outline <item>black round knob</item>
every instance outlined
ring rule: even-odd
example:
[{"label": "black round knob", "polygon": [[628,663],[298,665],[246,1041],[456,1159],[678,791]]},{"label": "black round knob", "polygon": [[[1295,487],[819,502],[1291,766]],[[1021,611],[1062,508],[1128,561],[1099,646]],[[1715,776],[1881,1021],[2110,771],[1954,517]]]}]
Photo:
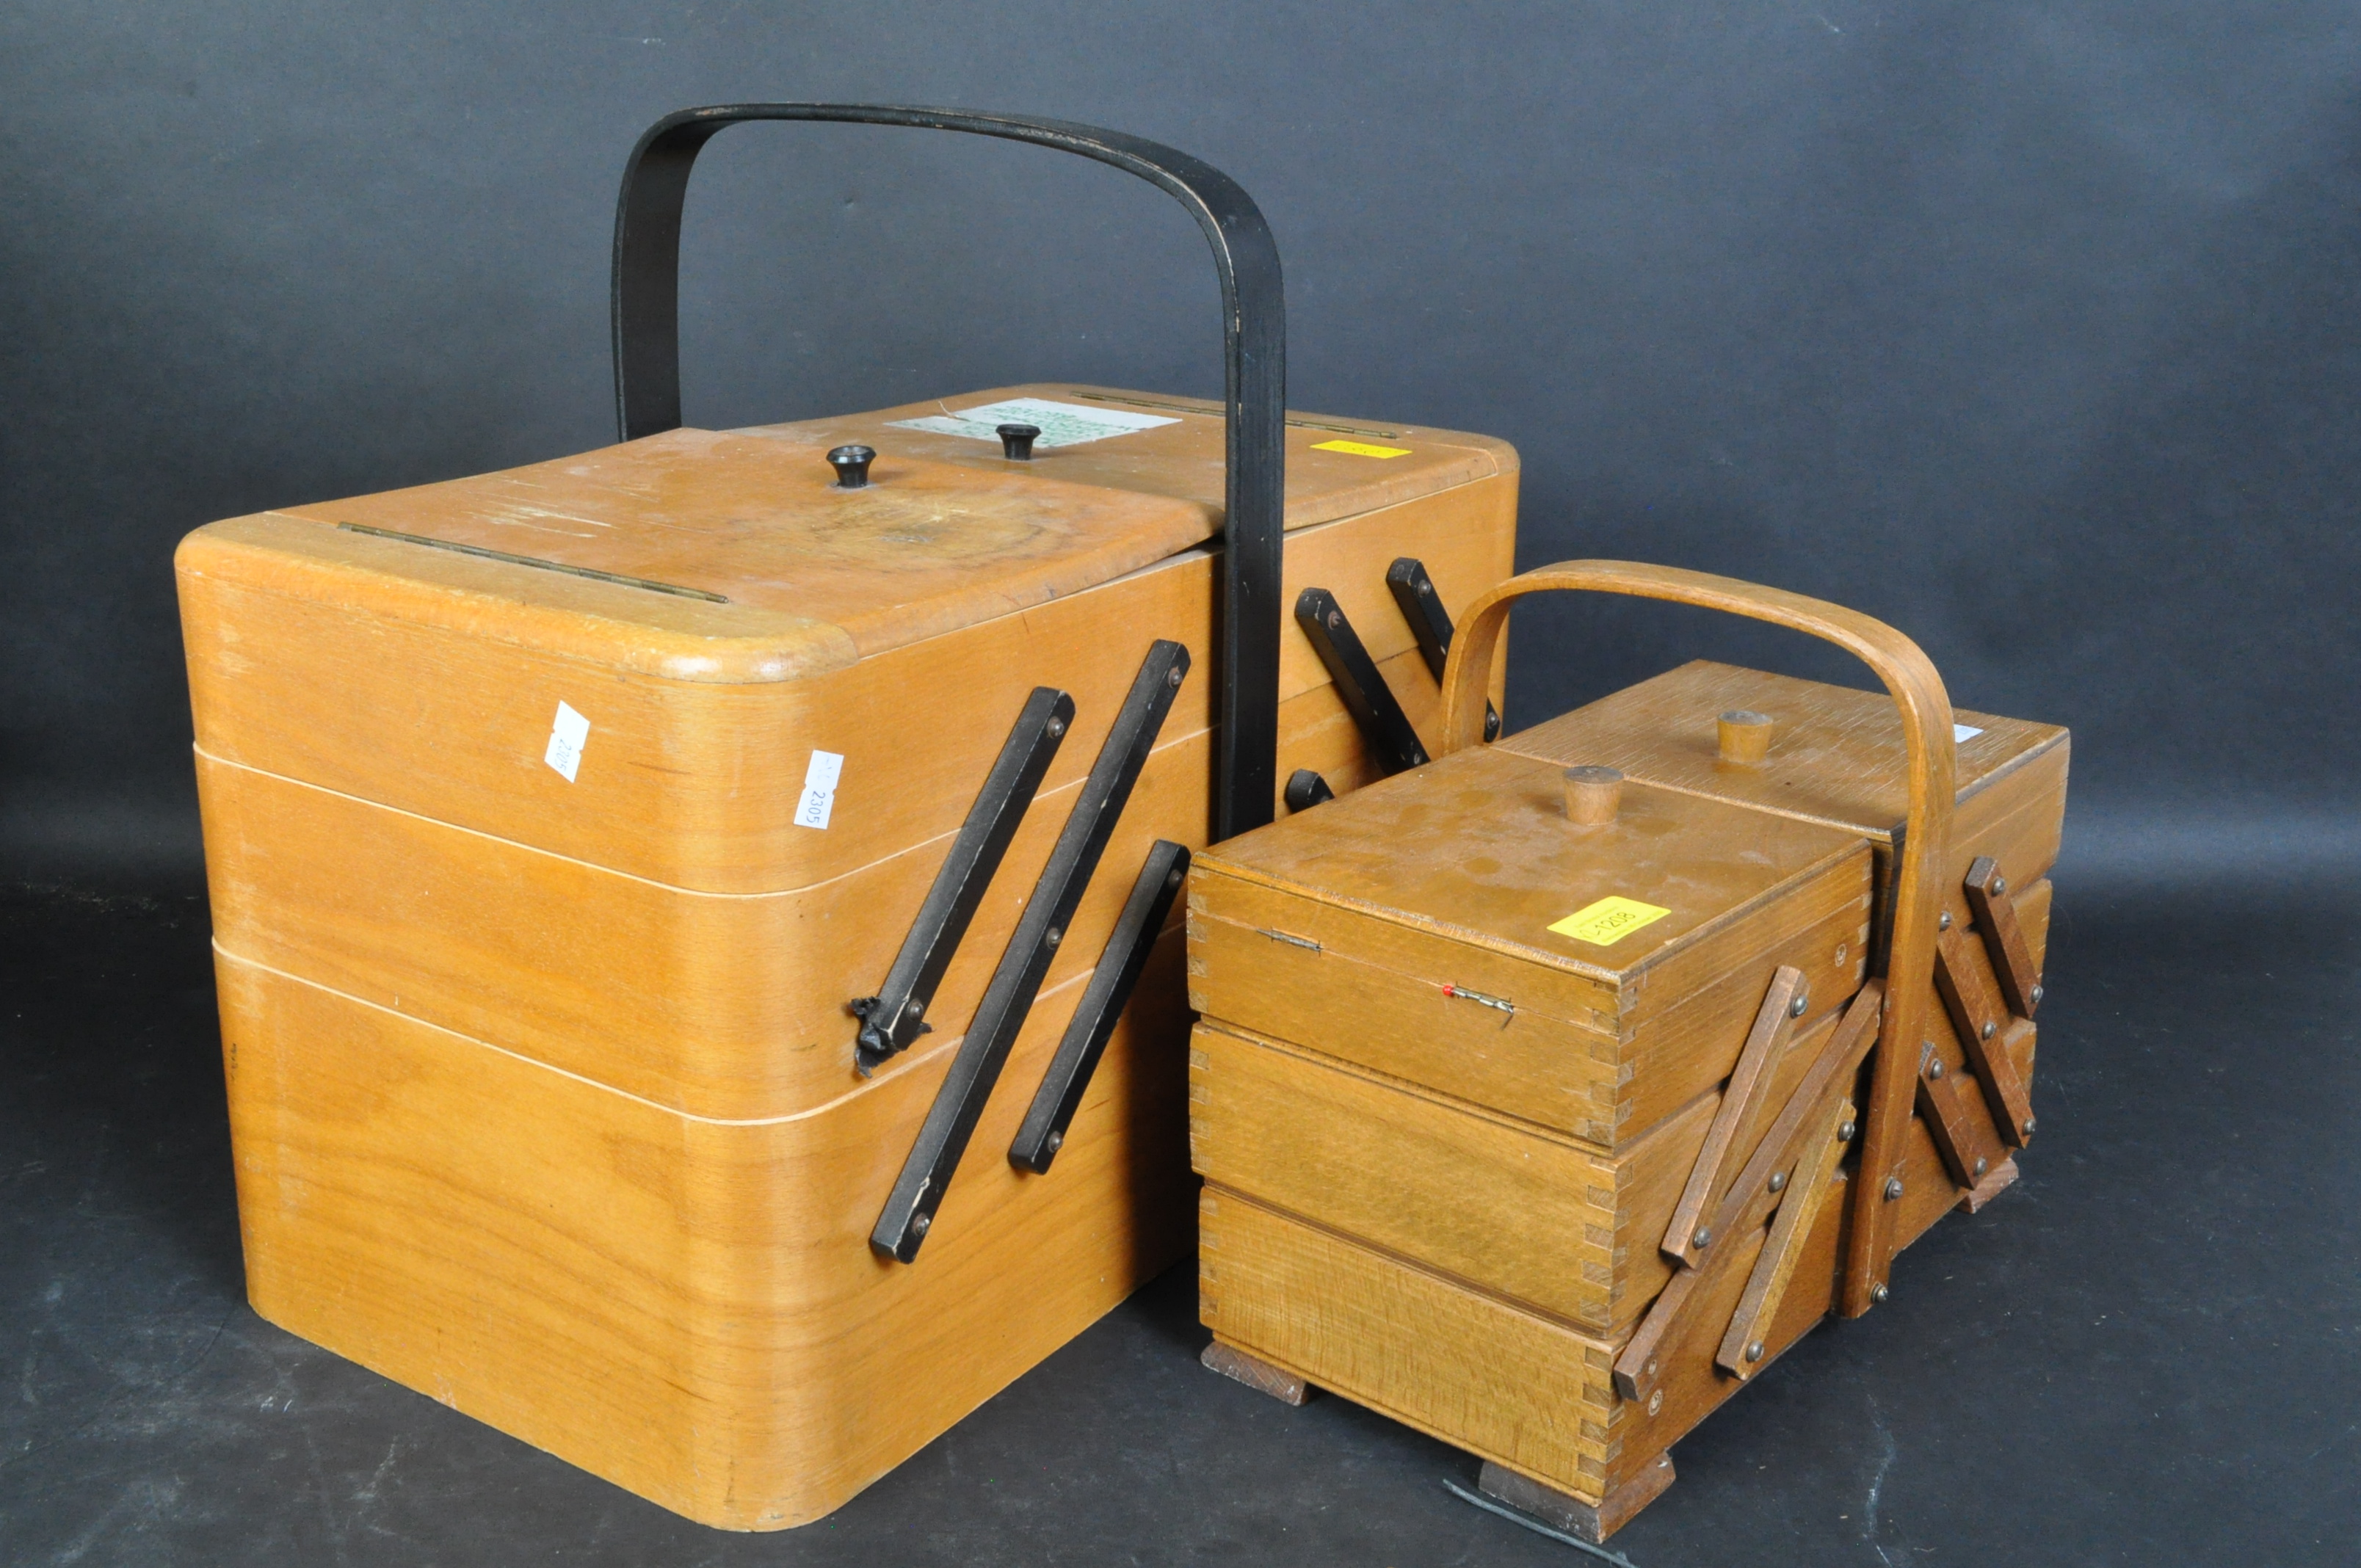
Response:
[{"label": "black round knob", "polygon": [[1004,423],[994,427],[1003,443],[1005,458],[1018,461],[1031,461],[1033,444],[1042,433],[1038,426],[1023,423]]},{"label": "black round knob", "polygon": [[847,444],[828,451],[827,460],[837,472],[837,488],[854,489],[867,487],[869,480],[869,469],[877,454],[872,447],[860,444]]}]

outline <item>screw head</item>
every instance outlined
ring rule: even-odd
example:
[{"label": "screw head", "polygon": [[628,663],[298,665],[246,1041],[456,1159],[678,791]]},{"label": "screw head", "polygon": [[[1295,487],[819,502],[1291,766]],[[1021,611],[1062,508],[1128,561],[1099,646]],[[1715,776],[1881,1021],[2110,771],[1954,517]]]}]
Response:
[{"label": "screw head", "polygon": [[1775,1194],[1783,1191],[1787,1180],[1787,1173],[1784,1171],[1773,1172],[1770,1178],[1767,1186],[1770,1192]]},{"label": "screw head", "polygon": [[1061,1148],[1064,1138],[1063,1132],[1052,1131],[1044,1142],[1048,1151],[1053,1154]]},{"label": "screw head", "polygon": [[1751,1363],[1762,1361],[1766,1346],[1760,1341],[1753,1341],[1747,1345],[1745,1351],[1745,1359]]},{"label": "screw head", "polygon": [[1712,1231],[1707,1227],[1699,1227],[1692,1235],[1692,1245],[1698,1248],[1709,1247],[1712,1238]]},{"label": "screw head", "polygon": [[909,1226],[912,1235],[924,1236],[931,1227],[931,1215],[922,1212],[913,1216]]},{"label": "screw head", "polygon": [[1062,929],[1053,927],[1047,933],[1045,937],[1045,946],[1054,948],[1060,945],[1062,939]]},{"label": "screw head", "polygon": [[1838,1130],[1838,1141],[1849,1144],[1856,1136],[1857,1129],[1855,1122],[1849,1119],[1842,1123]]},{"label": "screw head", "polygon": [[2036,1121],[2035,1117],[2027,1116],[2022,1124],[2022,1132],[2028,1136],[2032,1135],[2035,1130]]},{"label": "screw head", "polygon": [[1927,1068],[1927,1075],[1930,1080],[1938,1080],[1942,1078],[1946,1069],[1941,1060],[1938,1058],[1930,1059]]},{"label": "screw head", "polygon": [[1657,1359],[1652,1357],[1646,1364],[1642,1374],[1652,1377],[1659,1371],[1659,1363]]},{"label": "screw head", "polygon": [[1179,886],[1183,874],[1176,869],[1168,873],[1166,881],[1166,886]]},{"label": "screw head", "polygon": [[1980,1038],[1985,1040],[1993,1038],[1996,1031],[1996,1022],[1988,1019],[1982,1025],[1980,1031]]},{"label": "screw head", "polygon": [[1992,882],[1990,891],[1993,896],[2002,896],[2006,895],[2008,889],[2006,879],[1995,877]]},{"label": "screw head", "polygon": [[1883,1282],[1872,1286],[1870,1292],[1871,1299],[1873,1303],[1880,1305],[1886,1303],[1890,1297],[1890,1291],[1888,1286]]},{"label": "screw head", "polygon": [[1979,1178],[1984,1176],[1988,1169],[1989,1163],[1987,1157],[1980,1157],[1975,1160],[1972,1169],[1972,1174]]},{"label": "screw head", "polygon": [[1898,1177],[1891,1177],[1885,1184],[1883,1196],[1888,1201],[1896,1201],[1904,1195],[1905,1188],[1902,1179]]},{"label": "screw head", "polygon": [[914,1020],[922,1017],[925,1010],[925,1001],[914,997],[906,1003],[904,1011],[905,1016]]},{"label": "screw head", "polygon": [[2037,984],[2030,989],[2027,999],[2029,1003],[2035,1006],[2038,1006],[2044,995],[2044,988]]},{"label": "screw head", "polygon": [[1940,913],[1938,920],[1938,930],[1948,930],[1951,928],[1953,923],[1951,914],[1946,910]]},{"label": "screw head", "polygon": [[1660,1388],[1651,1394],[1647,1407],[1648,1415],[1653,1416],[1661,1410],[1664,1400],[1664,1391]]},{"label": "screw head", "polygon": [[1061,737],[1067,729],[1067,722],[1062,717],[1052,717],[1048,723],[1047,731],[1049,737],[1054,739]]},{"label": "screw head", "polygon": [[1168,672],[1168,685],[1177,689],[1182,683],[1184,677],[1183,673],[1180,668],[1176,667]]},{"label": "screw head", "polygon": [[1326,618],[1326,623],[1331,630],[1334,630],[1342,626],[1343,619],[1340,610],[1331,609]]},{"label": "screw head", "polygon": [[1791,1017],[1802,1017],[1808,1009],[1808,993],[1799,992],[1790,1003],[1789,1014]]}]

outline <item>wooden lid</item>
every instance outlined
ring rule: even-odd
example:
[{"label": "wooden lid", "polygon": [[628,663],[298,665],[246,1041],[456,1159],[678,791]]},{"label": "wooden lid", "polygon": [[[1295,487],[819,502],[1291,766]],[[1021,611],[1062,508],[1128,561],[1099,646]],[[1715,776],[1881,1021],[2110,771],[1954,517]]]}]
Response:
[{"label": "wooden lid", "polygon": [[[1642,783],[1831,826],[1889,843],[1907,814],[1907,772],[1901,717],[1888,696],[1698,660],[1499,741],[1496,748],[1545,762],[1609,764]],[[2063,728],[1955,709],[1958,797],[1963,801],[2068,737]],[[1720,742],[1721,718],[1733,710],[1750,710],[1772,720],[1772,738],[1762,763],[1726,759]]]},{"label": "wooden lid", "polygon": [[[1005,389],[839,419],[727,433],[686,428],[547,463],[216,523],[189,539],[182,568],[436,622],[448,620],[576,657],[681,679],[726,682],[797,679],[1093,587],[1213,541],[1222,524],[1224,426],[1218,406],[1063,386]],[[1515,468],[1513,451],[1488,439],[1295,415],[1290,425],[1289,528],[1356,514]],[[1004,458],[999,439],[976,440],[956,415],[1015,402],[1036,410],[1044,433],[1029,463]],[[848,444],[873,447],[865,487],[842,488],[827,455]],[[1323,441],[1366,447],[1366,453],[1321,450]]]},{"label": "wooden lid", "polygon": [[[1211,536],[1224,516],[1225,410],[1220,402],[1059,382],[999,388],[861,414],[751,428],[741,433],[819,449],[857,442],[878,451],[991,471],[1027,470],[1038,476],[1185,501],[1198,510]],[[1286,416],[1286,529],[1298,530],[1519,469],[1515,448],[1492,437],[1397,423],[1291,411]],[[1031,422],[1048,425],[1029,464],[1006,461],[993,429],[1016,415],[997,407],[1013,401],[1043,404],[1051,411]],[[1120,434],[1060,442],[1060,436],[1089,436],[1093,415]]]},{"label": "wooden lid", "polygon": [[1205,851],[1198,865],[1618,984],[1799,882],[1863,850],[1860,835],[1801,821],[1765,817],[1692,795],[1626,782],[1615,820],[1593,826],[1569,822],[1564,805],[1563,766],[1493,749],[1471,749],[1298,814]]}]

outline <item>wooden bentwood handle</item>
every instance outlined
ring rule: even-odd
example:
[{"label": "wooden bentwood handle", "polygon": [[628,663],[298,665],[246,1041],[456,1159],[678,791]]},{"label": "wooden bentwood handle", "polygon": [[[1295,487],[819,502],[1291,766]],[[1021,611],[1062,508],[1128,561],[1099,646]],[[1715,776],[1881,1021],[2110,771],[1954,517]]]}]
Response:
[{"label": "wooden bentwood handle", "polygon": [[1887,1181],[1901,1176],[1916,1079],[1917,1053],[1932,989],[1941,899],[1938,880],[1945,864],[1956,788],[1952,710],[1938,671],[1915,642],[1883,622],[1837,605],[1767,587],[1681,568],[1593,559],[1562,563],[1521,574],[1479,597],[1462,617],[1442,679],[1444,702],[1438,757],[1477,742],[1492,672],[1510,606],[1526,594],[1564,590],[1620,594],[1719,609],[1819,637],[1853,653],[1878,674],[1897,704],[1903,719],[1908,771],[1908,802],[1881,1030],[1841,1291],[1841,1310],[1856,1317],[1880,1298],[1891,1262],[1894,1204],[1884,1198]]}]

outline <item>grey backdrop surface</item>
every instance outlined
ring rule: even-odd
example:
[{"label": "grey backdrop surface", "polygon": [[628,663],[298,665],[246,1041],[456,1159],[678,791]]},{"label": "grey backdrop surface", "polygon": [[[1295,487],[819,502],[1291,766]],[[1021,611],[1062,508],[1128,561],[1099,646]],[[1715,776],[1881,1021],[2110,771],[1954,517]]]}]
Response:
[{"label": "grey backdrop surface", "polygon": [[[614,183],[632,139],[657,115],[691,103],[770,98],[868,99],[1016,109],[1112,125],[1188,148],[1235,175],[1267,210],[1287,260],[1295,407],[1476,429],[1513,440],[1526,460],[1521,564],[1592,554],[1660,559],[1760,579],[1860,606],[1920,638],[1963,705],[2071,724],[2077,738],[2069,859],[2093,875],[2346,857],[2361,848],[2345,805],[2357,762],[2354,394],[2361,388],[2361,22],[2349,4],[1910,3],[1072,5],[114,5],[78,0],[0,13],[1,213],[0,417],[0,845],[15,875],[192,864],[196,842],[170,550],[206,520],[543,459],[613,439],[605,290]],[[1032,149],[878,129],[754,126],[717,142],[692,192],[685,279],[688,419],[710,426],[802,417],[1040,377],[1204,393],[1219,389],[1213,288],[1200,237],[1169,200],[1111,171]],[[1673,610],[1583,602],[1524,614],[1512,651],[1511,722],[1532,719],[1698,652],[1861,680],[1802,642]]]}]

